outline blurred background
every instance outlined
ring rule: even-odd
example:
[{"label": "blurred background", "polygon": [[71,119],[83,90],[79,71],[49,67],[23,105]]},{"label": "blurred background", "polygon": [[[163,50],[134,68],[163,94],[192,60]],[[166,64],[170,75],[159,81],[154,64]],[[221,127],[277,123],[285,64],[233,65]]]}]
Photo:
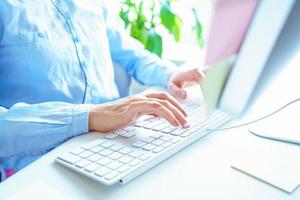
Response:
[{"label": "blurred background", "polygon": [[171,60],[177,64],[181,64],[185,62],[190,62],[196,65],[201,65],[203,50],[205,47],[207,35],[212,14],[213,4],[213,0],[117,0],[119,8],[119,16],[122,20],[126,29],[131,36],[142,42],[145,48],[163,58]]},{"label": "blurred background", "polygon": [[[204,55],[210,22],[213,14],[214,0],[115,0],[116,12],[123,23],[126,30],[130,35],[138,40],[143,44],[145,48],[154,53],[160,57],[171,61],[179,67],[183,67],[183,65],[190,66],[190,67],[203,66],[204,59]],[[131,86],[131,94],[139,93],[146,88],[133,80]]]}]

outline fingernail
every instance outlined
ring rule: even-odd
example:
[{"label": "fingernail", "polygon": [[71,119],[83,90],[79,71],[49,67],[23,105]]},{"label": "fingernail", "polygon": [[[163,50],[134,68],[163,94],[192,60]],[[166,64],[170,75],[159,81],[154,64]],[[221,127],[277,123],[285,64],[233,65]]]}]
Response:
[{"label": "fingernail", "polygon": [[187,123],[189,122],[185,122],[183,125],[184,128],[187,128],[191,126]]}]

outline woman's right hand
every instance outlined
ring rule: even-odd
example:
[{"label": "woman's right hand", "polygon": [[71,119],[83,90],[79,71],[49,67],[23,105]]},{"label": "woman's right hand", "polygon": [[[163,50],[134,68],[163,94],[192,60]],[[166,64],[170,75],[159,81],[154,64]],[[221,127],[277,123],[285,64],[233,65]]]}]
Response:
[{"label": "woman's right hand", "polygon": [[186,121],[187,113],[178,102],[177,100],[170,95],[166,93],[150,93],[148,94],[138,95],[134,96],[130,96],[116,101],[94,106],[91,109],[89,113],[89,130],[92,131],[109,132],[120,128],[125,127],[136,120],[143,115],[154,115],[166,119],[171,125],[176,126],[188,127],[187,120]]}]

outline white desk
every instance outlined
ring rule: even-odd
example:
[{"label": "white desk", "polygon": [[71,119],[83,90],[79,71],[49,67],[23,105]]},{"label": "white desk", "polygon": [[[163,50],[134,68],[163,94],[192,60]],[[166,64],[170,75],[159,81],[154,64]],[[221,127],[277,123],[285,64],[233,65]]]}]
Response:
[{"label": "white desk", "polygon": [[[0,184],[0,199],[4,200],[17,192],[30,185],[41,182],[48,186],[58,193],[62,193],[67,197],[78,200],[101,199],[125,199],[136,200],[170,199],[203,199],[207,200],[216,199],[241,199],[245,200],[262,199],[282,200],[295,199],[300,199],[300,191],[299,187],[293,194],[288,194],[256,179],[252,178],[230,168],[232,158],[246,146],[253,145],[258,138],[249,134],[246,127],[237,129],[225,131],[212,134],[193,144],[159,165],[125,185],[116,185],[111,187],[107,187],[95,182],[61,166],[53,162],[54,158],[62,151],[87,142],[101,136],[97,134],[89,134],[74,138],[54,150],[4,182]],[[288,95],[273,95],[272,99],[277,98],[276,102],[272,101],[272,106],[269,102],[267,109],[263,113],[267,112],[275,108],[294,97],[300,95],[293,92]],[[291,91],[299,87],[298,72],[296,75],[294,70],[288,78],[293,83],[287,87],[296,86]],[[275,91],[280,90],[281,84],[275,84]],[[32,194],[32,199],[39,196],[39,190],[36,194]],[[47,194],[47,198],[51,199],[51,194]],[[284,85],[283,90],[289,91]]]},{"label": "white desk", "polygon": [[[300,199],[300,190],[296,191],[291,195],[279,190],[230,168],[230,162],[233,156],[242,147],[244,143],[248,143],[252,139],[258,139],[251,135],[244,129],[238,129],[234,131],[219,132],[218,134],[209,136],[197,142],[146,173],[125,185],[116,185],[111,187],[107,187],[75,173],[57,164],[53,163],[55,156],[66,148],[78,145],[99,137],[99,135],[90,134],[78,137],[71,140],[43,157],[0,185],[0,192],[2,200],[27,186],[36,182],[43,182],[56,191],[62,192],[71,199],[81,200],[96,199],[127,199],[134,200],[147,199],[151,200],[156,199],[244,199],[242,200],[265,199],[279,200],[288,199]],[[34,198],[37,194],[32,194]]]}]

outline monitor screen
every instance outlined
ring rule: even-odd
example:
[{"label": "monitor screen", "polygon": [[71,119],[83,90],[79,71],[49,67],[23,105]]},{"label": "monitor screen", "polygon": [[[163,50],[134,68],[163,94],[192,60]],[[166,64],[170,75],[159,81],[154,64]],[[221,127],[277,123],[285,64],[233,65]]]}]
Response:
[{"label": "monitor screen", "polygon": [[215,7],[215,13],[213,17],[209,35],[206,56],[205,61],[205,65],[209,66],[229,57],[234,54],[236,54],[239,50],[252,18],[257,4],[257,0],[217,0]]},{"label": "monitor screen", "polygon": [[[263,84],[267,85],[268,74],[263,75],[267,68],[274,72],[275,65],[280,65],[279,68],[285,66],[284,62],[276,62],[269,66],[270,60],[278,59],[283,60],[288,60],[284,53],[294,44],[286,42],[291,40],[290,33],[298,33],[294,27],[299,27],[297,23],[299,13],[297,9],[299,6],[296,0],[284,1],[280,1],[266,0],[262,1],[254,0],[216,0],[215,13],[213,18],[208,41],[205,62],[207,69],[206,78],[200,83],[201,89],[209,111],[219,109],[236,116],[239,116],[245,112],[255,97],[256,99],[260,92],[258,86]],[[284,48],[277,46],[279,42],[285,44],[290,44]],[[275,55],[278,50],[280,52]]]}]

